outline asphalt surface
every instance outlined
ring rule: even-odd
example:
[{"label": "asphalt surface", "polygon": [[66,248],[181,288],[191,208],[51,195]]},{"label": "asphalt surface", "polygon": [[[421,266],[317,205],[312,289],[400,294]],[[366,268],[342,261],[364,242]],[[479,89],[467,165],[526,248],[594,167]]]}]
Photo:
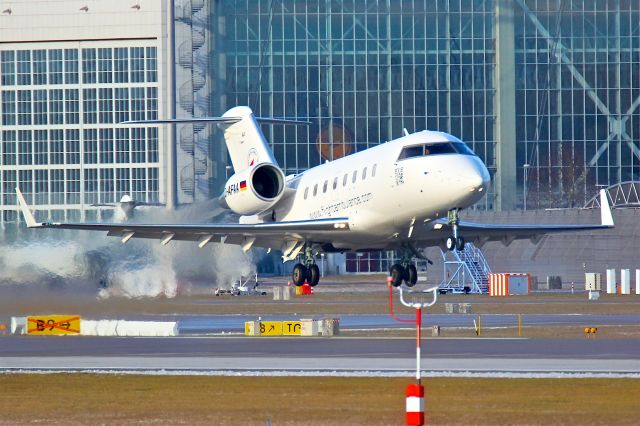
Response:
[{"label": "asphalt surface", "polygon": [[[415,340],[399,338],[307,338],[183,337],[161,338],[65,337],[14,336],[3,338],[0,347],[0,371],[129,371],[145,373],[179,372],[183,374],[223,373],[240,374],[260,374],[276,371],[283,375],[310,372],[316,374],[351,374],[355,372],[382,374],[391,372],[411,374],[415,367]],[[434,338],[423,340],[422,369],[425,374],[537,374],[603,374],[640,375],[640,340],[605,340],[487,339],[483,338],[457,339]]]},{"label": "asphalt surface", "polygon": [[[14,336],[1,339],[0,358],[9,356],[38,357],[61,356],[170,356],[188,357],[199,356],[233,357],[254,356],[278,356],[311,358],[322,357],[413,358],[415,354],[415,338],[359,338],[335,337],[331,338],[237,337],[170,337],[164,338],[144,337],[32,336]],[[640,359],[640,340],[554,339],[433,338],[423,339],[422,356],[429,358],[499,358],[503,357],[520,358]]]}]

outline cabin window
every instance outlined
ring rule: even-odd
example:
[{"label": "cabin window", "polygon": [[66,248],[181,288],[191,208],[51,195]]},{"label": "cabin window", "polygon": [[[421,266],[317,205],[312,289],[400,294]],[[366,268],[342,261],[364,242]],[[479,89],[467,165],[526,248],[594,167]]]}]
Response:
[{"label": "cabin window", "polygon": [[362,176],[362,180],[365,180],[366,178],[367,172],[367,168],[366,166],[363,170]]},{"label": "cabin window", "polygon": [[374,177],[375,177],[377,166],[377,164],[374,164],[372,170],[371,176]]},{"label": "cabin window", "polygon": [[304,193],[304,199],[306,200],[308,196],[309,188],[310,187],[306,187]]},{"label": "cabin window", "polygon": [[313,196],[315,197],[317,195],[318,185],[316,184],[314,185]]},{"label": "cabin window", "polygon": [[343,179],[343,186],[346,186],[348,178],[348,174],[346,173],[345,172]]},{"label": "cabin window", "polygon": [[353,172],[352,179],[352,183],[355,183],[357,178],[357,170]]},{"label": "cabin window", "polygon": [[333,188],[334,190],[337,189],[338,181],[338,177],[335,177],[334,180],[333,184]]},{"label": "cabin window", "polygon": [[328,180],[325,180],[323,187],[323,193],[326,193],[327,191],[328,184]]}]

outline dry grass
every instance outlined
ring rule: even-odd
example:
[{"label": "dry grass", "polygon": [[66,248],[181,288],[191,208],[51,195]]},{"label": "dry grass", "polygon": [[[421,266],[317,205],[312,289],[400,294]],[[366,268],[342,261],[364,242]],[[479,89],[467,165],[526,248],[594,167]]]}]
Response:
[{"label": "dry grass", "polygon": [[[411,379],[381,378],[310,378],[142,376],[73,374],[27,375],[0,374],[0,424],[166,424],[265,425],[268,417],[273,425],[404,425],[404,389]],[[428,424],[575,424],[586,425],[637,424],[637,397],[640,393],[640,381],[627,379],[498,379],[430,378],[425,381]]]}]

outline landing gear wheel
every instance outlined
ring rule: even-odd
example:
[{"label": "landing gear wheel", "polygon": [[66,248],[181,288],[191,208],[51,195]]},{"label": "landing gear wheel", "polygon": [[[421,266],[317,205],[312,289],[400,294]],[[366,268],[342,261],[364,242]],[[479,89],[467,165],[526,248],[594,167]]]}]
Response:
[{"label": "landing gear wheel", "polygon": [[293,283],[297,286],[302,286],[304,283],[307,277],[307,269],[303,264],[297,263],[293,268],[292,275],[292,279]]},{"label": "landing gear wheel", "polygon": [[405,282],[408,287],[413,287],[417,282],[417,270],[415,266],[416,265],[411,264],[407,266],[406,270],[407,274],[407,278]]},{"label": "landing gear wheel", "polygon": [[308,274],[307,276],[308,280],[308,284],[313,287],[317,285],[319,283],[320,277],[320,272],[319,267],[315,264],[311,264],[308,268]]},{"label": "landing gear wheel", "polygon": [[453,236],[449,236],[446,240],[446,246],[447,250],[452,251],[455,249],[456,244],[456,240]]},{"label": "landing gear wheel", "polygon": [[459,236],[456,238],[455,245],[456,250],[461,251],[463,251],[465,246],[465,241],[463,237]]},{"label": "landing gear wheel", "polygon": [[405,275],[405,271],[401,264],[394,264],[390,269],[391,284],[395,287],[399,287],[401,285]]}]

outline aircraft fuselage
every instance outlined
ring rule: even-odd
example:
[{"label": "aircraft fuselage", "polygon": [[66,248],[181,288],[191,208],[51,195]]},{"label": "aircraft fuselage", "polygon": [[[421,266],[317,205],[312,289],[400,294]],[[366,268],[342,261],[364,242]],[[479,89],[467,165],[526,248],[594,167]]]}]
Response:
[{"label": "aircraft fuselage", "polygon": [[423,131],[314,167],[287,181],[287,188],[295,190],[294,195],[277,204],[274,209],[274,215],[278,221],[288,221],[342,217],[348,217],[351,234],[348,241],[335,240],[333,244],[335,248],[364,249],[381,249],[389,245],[389,239],[401,237],[413,223],[418,224],[445,217],[449,210],[469,207],[482,198],[489,183],[489,175],[484,163],[455,137],[441,132]]}]

